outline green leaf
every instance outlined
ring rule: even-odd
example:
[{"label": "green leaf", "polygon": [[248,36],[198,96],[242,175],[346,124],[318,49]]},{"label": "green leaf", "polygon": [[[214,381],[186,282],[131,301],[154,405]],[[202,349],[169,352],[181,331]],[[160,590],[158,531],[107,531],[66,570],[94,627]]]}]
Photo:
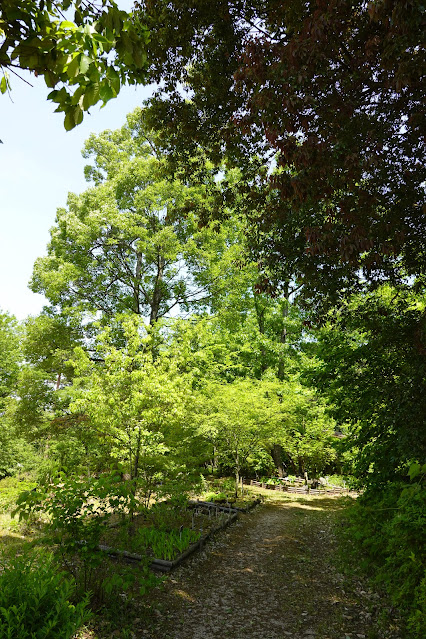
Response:
[{"label": "green leaf", "polygon": [[116,96],[115,92],[113,90],[109,84],[103,84],[100,89],[100,97],[104,103],[104,104],[108,102],[108,101]]},{"label": "green leaf", "polygon": [[75,124],[77,125],[81,123],[83,119],[83,111],[80,106],[78,106],[75,113]]},{"label": "green leaf", "polygon": [[414,463],[410,465],[409,469],[408,474],[411,480],[415,479],[418,475],[420,475],[422,467],[419,463]]},{"label": "green leaf", "polygon": [[92,37],[99,45],[109,44],[109,40],[100,34],[96,33],[94,33]]},{"label": "green leaf", "polygon": [[114,29],[118,36],[120,34],[122,26],[122,21],[120,15],[120,11],[118,10],[113,10],[112,14],[113,18],[114,25]]},{"label": "green leaf", "polygon": [[61,104],[67,99],[68,95],[67,90],[63,87],[59,90],[55,90],[49,93],[47,97],[48,97],[48,99],[56,103]]},{"label": "green leaf", "polygon": [[89,86],[84,95],[82,105],[84,110],[86,110],[91,106],[97,103],[100,98],[100,91],[99,82]]},{"label": "green leaf", "polygon": [[143,67],[146,61],[146,54],[140,46],[137,45],[133,47],[133,57],[136,64],[139,68]]},{"label": "green leaf", "polygon": [[58,78],[56,74],[51,71],[47,71],[45,74],[45,82],[47,86],[47,87],[52,88],[57,84],[58,80]]},{"label": "green leaf", "polygon": [[133,53],[134,46],[133,45],[132,41],[129,36],[127,32],[123,32],[121,38],[126,52],[130,54]]},{"label": "green leaf", "polygon": [[20,61],[25,60],[25,64],[29,69],[33,69],[37,68],[40,64],[40,57],[38,53],[34,53],[28,56],[25,57],[21,56]]},{"label": "green leaf", "polygon": [[6,78],[4,75],[0,83],[0,91],[3,95],[7,90],[7,83]]},{"label": "green leaf", "polygon": [[76,30],[77,28],[77,27],[73,22],[65,20],[66,21],[61,22],[60,24],[60,28],[65,29],[69,29]]},{"label": "green leaf", "polygon": [[108,67],[107,72],[107,77],[110,81],[110,85],[114,91],[118,94],[120,90],[120,77],[117,71],[112,67]]},{"label": "green leaf", "polygon": [[81,100],[82,102],[82,97],[85,91],[85,87],[80,85],[74,93],[71,99],[71,103],[72,105],[76,105],[80,103]]},{"label": "green leaf", "polygon": [[80,64],[79,55],[76,55],[68,65],[66,72],[69,78],[75,78],[79,73],[80,68]]},{"label": "green leaf", "polygon": [[81,108],[78,104],[77,106],[73,106],[68,109],[65,116],[64,122],[64,126],[67,131],[73,129],[76,125],[80,124],[83,118],[83,113]]},{"label": "green leaf", "polygon": [[93,61],[91,58],[85,55],[82,55],[80,60],[80,64],[79,68],[81,73],[84,74],[86,73],[90,65]]}]

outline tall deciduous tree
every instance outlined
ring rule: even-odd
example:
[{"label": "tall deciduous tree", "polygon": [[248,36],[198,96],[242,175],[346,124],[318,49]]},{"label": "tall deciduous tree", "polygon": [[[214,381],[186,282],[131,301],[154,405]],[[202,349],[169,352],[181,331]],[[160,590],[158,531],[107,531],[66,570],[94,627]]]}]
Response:
[{"label": "tall deciduous tree", "polygon": [[21,402],[20,386],[25,357],[22,346],[24,331],[23,327],[17,322],[15,318],[7,313],[0,312],[0,477],[11,475],[22,470],[26,471],[33,466],[35,459],[34,450],[28,443],[16,420],[16,409]]},{"label": "tall deciduous tree", "polygon": [[23,341],[23,352],[27,363],[39,371],[43,371],[51,384],[55,383],[57,391],[63,383],[70,383],[74,374],[69,362],[74,348],[82,342],[81,317],[66,317],[59,315],[43,313],[36,317],[30,317],[26,320]]},{"label": "tall deciduous tree", "polygon": [[221,458],[231,458],[235,479],[235,493],[238,494],[241,468],[245,465],[248,457],[273,428],[276,408],[265,394],[265,389],[257,382],[250,380],[241,380],[228,384],[210,383],[205,390],[206,397],[202,420],[202,430],[207,438],[216,449]]},{"label": "tall deciduous tree", "polygon": [[261,380],[238,379],[230,383],[208,382],[202,392],[205,399],[199,410],[202,432],[214,447],[216,456],[223,466],[231,466],[235,476],[237,490],[242,469],[252,471],[253,461],[265,451],[273,457],[278,473],[289,472],[302,473],[306,471],[315,475],[333,468],[337,458],[334,438],[335,423],[326,413],[324,401],[310,389],[303,387],[295,377],[284,382],[270,375]]},{"label": "tall deciduous tree", "polygon": [[0,312],[0,415],[4,407],[5,400],[16,390],[16,385],[22,356],[21,352],[20,339],[21,338],[19,326],[15,318],[7,313]]},{"label": "tall deciduous tree", "polygon": [[108,131],[90,138],[86,146],[85,155],[94,157],[94,165],[86,168],[87,175],[96,185],[79,196],[71,194],[68,201],[68,209],[59,209],[47,256],[36,261],[31,287],[34,291],[43,292],[52,303],[63,309],[78,308],[82,311],[102,314],[109,319],[117,312],[129,311],[147,317],[151,325],[169,313],[207,305],[213,291],[220,288],[240,250],[226,228],[215,232],[208,228],[198,229],[194,212],[201,208],[216,206],[220,190],[211,176],[206,183],[191,187],[167,172],[164,158],[156,149],[156,141],[140,126],[140,111],[136,110],[128,119],[128,125],[115,132]]},{"label": "tall deciduous tree", "polygon": [[333,471],[338,460],[336,432],[336,423],[328,414],[326,403],[313,388],[301,384],[299,375],[294,375],[284,382],[270,383],[269,395],[279,402],[280,418],[272,434],[269,438],[270,448],[279,472],[284,471],[291,473],[302,475],[306,472],[314,476]]},{"label": "tall deciduous tree", "polygon": [[106,461],[114,459],[121,463],[126,472],[134,483],[134,491],[138,484],[148,501],[155,481],[170,479],[176,472],[186,470],[191,463],[190,443],[195,431],[187,417],[190,387],[190,378],[178,373],[176,365],[166,358],[159,357],[153,363],[149,345],[150,337],[142,327],[139,318],[133,316],[121,319],[125,343],[124,348],[118,349],[114,346],[111,331],[107,330],[98,336],[96,350],[103,361],[103,365],[95,364],[82,348],[76,350],[74,361],[79,377],[76,383],[75,398],[71,408],[74,413],[86,415],[86,428],[92,429],[103,446]]}]

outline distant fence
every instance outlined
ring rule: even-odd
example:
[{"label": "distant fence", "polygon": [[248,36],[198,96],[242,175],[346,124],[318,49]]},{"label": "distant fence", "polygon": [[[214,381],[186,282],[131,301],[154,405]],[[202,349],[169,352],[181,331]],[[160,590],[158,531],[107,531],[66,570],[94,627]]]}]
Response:
[{"label": "distant fence", "polygon": [[[292,486],[284,484],[270,484],[253,480],[243,482],[247,485],[254,486],[269,490],[298,494],[321,495],[337,495],[348,494],[351,492],[349,489],[341,487],[334,487],[317,489],[312,488],[308,485],[304,485]],[[304,479],[298,479],[295,481],[299,484],[304,484]]]}]

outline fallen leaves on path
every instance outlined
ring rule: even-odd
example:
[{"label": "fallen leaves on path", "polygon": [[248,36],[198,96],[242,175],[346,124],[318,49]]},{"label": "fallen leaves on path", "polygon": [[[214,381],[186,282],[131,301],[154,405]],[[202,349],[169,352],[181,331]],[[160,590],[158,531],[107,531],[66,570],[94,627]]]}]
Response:
[{"label": "fallen leaves on path", "polygon": [[208,544],[206,551],[194,557],[172,574],[161,590],[151,593],[149,622],[134,628],[135,638],[160,639],[328,639],[403,639],[397,621],[377,622],[385,611],[379,596],[358,579],[343,576],[337,569],[335,529],[342,500],[330,498],[286,499],[268,503],[242,518],[227,531]]}]

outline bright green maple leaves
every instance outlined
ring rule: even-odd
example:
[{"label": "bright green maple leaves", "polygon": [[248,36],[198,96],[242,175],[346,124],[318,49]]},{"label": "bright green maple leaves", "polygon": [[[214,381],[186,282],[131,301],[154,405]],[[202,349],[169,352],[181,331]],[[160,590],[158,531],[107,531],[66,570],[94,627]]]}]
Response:
[{"label": "bright green maple leaves", "polygon": [[[68,131],[82,122],[84,112],[100,101],[105,104],[111,99],[117,96],[123,83],[143,83],[146,79],[147,58],[145,49],[148,41],[148,31],[140,21],[125,11],[121,11],[113,0],[103,0],[100,7],[77,0],[62,0],[58,2],[35,0],[20,1],[4,0],[0,10],[0,65],[4,74],[0,84],[0,93],[6,93],[10,88],[10,73],[20,75],[15,69],[26,69],[38,76],[43,75],[47,86],[53,89],[48,97],[58,105],[56,111],[65,113],[64,125]],[[73,20],[65,19],[73,12]]]}]

